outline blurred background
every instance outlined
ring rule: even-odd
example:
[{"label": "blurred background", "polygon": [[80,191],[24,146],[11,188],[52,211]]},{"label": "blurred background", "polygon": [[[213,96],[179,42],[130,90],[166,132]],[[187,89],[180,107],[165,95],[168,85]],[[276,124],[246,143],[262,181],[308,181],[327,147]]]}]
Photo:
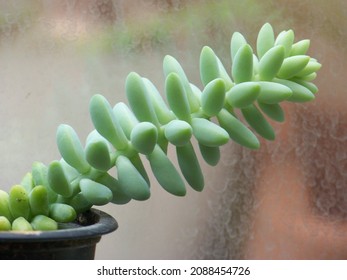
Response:
[{"label": "blurred background", "polygon": [[206,188],[201,194],[190,190],[185,198],[176,198],[166,193],[153,181],[151,200],[144,202],[132,202],[124,206],[110,205],[101,208],[114,216],[120,225],[117,231],[102,238],[96,253],[96,259],[277,259],[306,259],[347,258],[346,216],[347,212],[347,131],[345,79],[347,33],[347,2],[340,0],[262,0],[221,0],[217,1],[197,0],[50,0],[31,1],[24,0],[4,1],[0,2],[0,113],[1,123],[0,144],[1,188],[6,190],[19,182],[35,161],[49,162],[60,158],[55,141],[56,127],[63,122],[74,127],[83,141],[92,128],[88,112],[89,98],[99,92],[113,104],[125,100],[124,81],[129,72],[134,71],[151,80],[162,91],[164,83],[162,60],[166,54],[172,55],[181,63],[191,82],[199,86],[199,57],[202,46],[209,45],[230,69],[229,46],[232,33],[239,30],[254,47],[258,30],[266,22],[271,22],[276,33],[292,28],[296,35],[295,41],[307,38],[311,40],[310,55],[318,59],[323,65],[316,82],[320,90],[315,101],[309,104],[285,104],[287,116],[285,124],[274,124],[279,137],[273,142],[263,142],[259,151],[248,151],[231,142],[224,147],[221,162],[214,169],[203,164],[206,178]]}]

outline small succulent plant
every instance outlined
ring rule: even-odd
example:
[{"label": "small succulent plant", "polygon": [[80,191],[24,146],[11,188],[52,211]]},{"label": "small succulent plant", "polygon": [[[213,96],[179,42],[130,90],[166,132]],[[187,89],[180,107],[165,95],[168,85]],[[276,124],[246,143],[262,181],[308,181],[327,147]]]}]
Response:
[{"label": "small succulent plant", "polygon": [[[128,75],[125,83],[128,105],[121,102],[112,107],[103,95],[94,95],[90,101],[90,114],[95,129],[88,136],[84,146],[72,127],[64,123],[57,128],[57,145],[62,158],[51,162],[47,166],[40,162],[34,162],[31,171],[27,173],[19,184],[12,187],[9,192],[0,191],[0,230],[54,230],[58,228],[58,223],[72,222],[78,214],[88,210],[94,205],[104,205],[109,203],[124,204],[132,200],[147,200],[150,196],[150,181],[142,160],[148,160],[151,169],[159,184],[168,192],[177,196],[185,196],[187,184],[197,191],[202,191],[204,187],[204,179],[195,150],[199,149],[203,159],[208,164],[213,166],[217,164],[220,158],[220,146],[226,144],[230,139],[250,149],[257,149],[260,145],[257,135],[268,140],[274,140],[275,136],[274,130],[267,119],[283,122],[285,116],[280,104],[284,101],[295,102],[307,102],[313,100],[318,89],[312,82],[321,66],[316,60],[307,55],[310,40],[302,40],[294,43],[294,34],[292,30],[284,31],[275,36],[272,26],[267,22],[259,31],[255,53],[242,34],[235,32],[231,39],[231,76],[210,47],[203,47],[200,57],[200,73],[203,89],[190,83],[182,67],[174,57],[167,55],[163,61],[166,103],[151,81],[133,72]],[[167,155],[168,144],[175,146],[179,171]],[[198,143],[196,147],[192,144],[193,136]]]}]

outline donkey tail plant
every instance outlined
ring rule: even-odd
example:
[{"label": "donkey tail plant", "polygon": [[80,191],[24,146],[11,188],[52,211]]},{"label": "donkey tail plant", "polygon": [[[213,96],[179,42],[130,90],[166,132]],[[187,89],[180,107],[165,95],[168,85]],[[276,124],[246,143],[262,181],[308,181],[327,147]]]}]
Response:
[{"label": "donkey tail plant", "polygon": [[[303,40],[294,43],[294,34],[293,30],[283,31],[275,37],[272,26],[267,22],[259,31],[255,52],[247,42],[243,35],[237,32],[232,35],[230,47],[232,64],[231,71],[227,71],[221,61],[210,47],[203,47],[200,57],[200,74],[203,90],[189,82],[184,70],[176,59],[168,55],[163,59],[163,70],[165,77],[165,89],[166,103],[151,81],[134,72],[129,74],[125,83],[128,104],[118,102],[113,108],[101,94],[94,95],[90,101],[90,115],[95,129],[88,136],[84,146],[72,127],[64,123],[57,128],[56,143],[63,159],[52,161],[48,166],[35,161],[31,171],[26,174],[20,184],[13,186],[9,192],[0,191],[0,230],[53,230],[58,228],[58,223],[73,221],[78,214],[88,210],[94,205],[104,205],[108,203],[124,204],[132,200],[147,200],[150,196],[150,181],[143,163],[144,158],[148,160],[150,167],[159,184],[168,192],[177,196],[184,196],[186,192],[186,183],[198,192],[204,189],[204,178],[192,140],[193,136],[198,143],[197,147],[206,163],[213,166],[217,164],[220,158],[220,147],[231,139],[237,143],[251,149],[258,149],[260,145],[258,137],[274,141],[275,133],[268,119],[279,122],[284,122],[284,112],[281,107],[281,102],[307,102],[313,100],[318,88],[312,83],[321,64],[306,54],[311,41]],[[167,155],[168,144],[175,146],[179,171]]]}]

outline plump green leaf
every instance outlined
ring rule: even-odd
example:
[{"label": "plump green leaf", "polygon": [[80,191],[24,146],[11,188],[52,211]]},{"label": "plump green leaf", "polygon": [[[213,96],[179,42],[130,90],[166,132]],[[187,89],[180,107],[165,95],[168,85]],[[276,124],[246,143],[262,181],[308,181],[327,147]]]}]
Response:
[{"label": "plump green leaf", "polygon": [[272,27],[269,23],[265,23],[261,28],[258,34],[257,41],[257,52],[259,59],[263,57],[264,54],[274,46],[275,39],[274,36],[274,32]]},{"label": "plump green leaf", "polygon": [[51,218],[44,215],[36,215],[31,222],[31,225],[34,230],[39,231],[46,231],[57,230],[58,228],[58,223]]},{"label": "plump green leaf", "polygon": [[218,147],[212,147],[206,146],[200,143],[198,143],[199,149],[201,154],[203,158],[206,163],[212,166],[216,166],[218,163],[220,159],[220,148]]},{"label": "plump green leaf", "polygon": [[186,190],[185,185],[180,175],[173,164],[167,156],[161,149],[159,146],[156,146],[153,152],[147,156],[149,160],[152,171],[161,186],[168,192],[174,195],[179,196],[183,196],[186,194]]},{"label": "plump green leaf", "polygon": [[109,103],[104,96],[98,94],[91,97],[89,108],[92,121],[97,131],[106,139],[118,150],[122,150],[127,148],[128,142],[126,137],[120,125],[117,121],[112,109]]},{"label": "plump green leaf", "polygon": [[220,68],[217,57],[216,56],[214,52],[210,47],[206,46],[202,49],[200,56],[200,77],[203,84],[205,86],[210,82],[215,79],[220,78]]},{"label": "plump green leaf", "polygon": [[243,83],[237,84],[229,90],[226,94],[226,102],[233,107],[240,108],[245,107],[253,103],[257,98],[260,92],[260,87],[258,82],[245,82]]},{"label": "plump green leaf", "polygon": [[287,100],[291,102],[297,102],[301,103],[306,102],[313,100],[315,96],[309,89],[304,86],[293,81],[281,79],[275,79],[274,81],[281,84],[286,86],[291,89],[293,93],[292,94]]},{"label": "plump green leaf", "polygon": [[322,65],[320,63],[313,59],[310,59],[310,60],[307,65],[306,65],[304,69],[303,69],[294,76],[298,77],[304,77],[309,75],[317,71],[321,68]]},{"label": "plump green leaf", "polygon": [[234,32],[231,38],[230,47],[230,49],[231,57],[232,60],[233,62],[236,55],[236,54],[240,48],[247,44],[247,42],[243,35],[239,32]]},{"label": "plump green leaf", "polygon": [[199,107],[199,102],[195,95],[192,92],[192,90],[188,79],[182,67],[179,63],[174,57],[167,55],[164,57],[163,64],[163,68],[165,76],[166,77],[171,73],[175,73],[179,75],[186,93],[187,95],[188,102],[190,106],[190,110],[191,112],[195,112],[199,110],[200,106]]},{"label": "plump green leaf", "polygon": [[147,200],[150,196],[150,189],[147,182],[139,171],[127,157],[123,156],[119,156],[116,161],[116,165],[118,177],[118,180],[121,186],[123,192],[129,197],[136,200]]},{"label": "plump green leaf", "polygon": [[50,205],[49,210],[49,216],[54,220],[57,222],[65,223],[72,222],[76,219],[77,215],[75,209],[71,206],[67,204],[59,203],[54,203]]},{"label": "plump green leaf", "polygon": [[[176,118],[172,111],[169,109],[158,90],[149,79],[143,78],[146,87],[151,99],[155,112],[156,115],[161,125],[164,125]],[[194,94],[195,98],[194,99],[198,101],[198,99]],[[191,107],[193,106],[192,104]]]},{"label": "plump green leaf", "polygon": [[11,222],[4,216],[0,216],[0,231],[7,231],[11,230],[12,226],[11,227]]},{"label": "plump green leaf", "polygon": [[284,85],[274,82],[261,81],[260,83],[259,81],[260,88],[260,92],[258,98],[257,98],[259,102],[269,104],[275,104],[283,101],[288,99],[293,94],[292,90],[288,87]]},{"label": "plump green leaf", "polygon": [[201,103],[202,109],[205,114],[210,117],[217,115],[222,108],[223,108],[225,100],[225,84],[223,80],[219,78],[213,80],[206,85],[202,93],[201,99]]},{"label": "plump green leaf", "polygon": [[275,133],[273,128],[272,127],[262,114],[257,107],[253,105],[249,105],[248,107],[245,107],[241,109],[243,115],[247,122],[257,133],[263,137],[268,140],[274,140],[275,138]]},{"label": "plump green leaf", "polygon": [[87,200],[92,204],[95,205],[104,205],[108,203],[112,200],[113,195],[111,190],[105,186],[92,180],[85,178],[80,180],[80,186],[81,192],[86,199]]},{"label": "plump green leaf", "polygon": [[[79,138],[77,134],[74,129],[70,125],[62,124],[58,126],[56,138],[58,148],[61,155],[67,163],[77,169],[81,173],[85,173],[91,168],[85,158],[85,153]],[[35,175],[33,172],[33,174],[35,180]]]},{"label": "plump green leaf", "polygon": [[286,31],[282,31],[282,32],[278,34],[277,38],[275,40],[275,45],[280,45],[284,46],[285,50],[285,57],[288,57],[290,54],[294,40],[294,34],[293,30],[290,30]]},{"label": "plump green leaf", "polygon": [[178,120],[173,120],[165,126],[164,131],[165,136],[167,140],[171,143],[176,146],[180,146],[185,145],[190,141],[192,134],[192,128],[190,124],[184,121]]},{"label": "plump green leaf", "polygon": [[158,137],[158,132],[156,126],[155,127],[152,123],[146,122],[141,122],[136,125],[133,129],[130,136],[130,139],[133,146],[138,152],[144,154],[148,154],[152,152],[154,148],[154,147],[157,143]]},{"label": "plump green leaf", "polygon": [[258,102],[258,104],[263,113],[264,113],[270,118],[278,122],[283,122],[285,117],[284,115],[284,111],[283,110],[279,104],[269,104]]},{"label": "plump green leaf", "polygon": [[29,219],[30,215],[30,209],[29,198],[28,194],[25,189],[25,188],[20,185],[15,185],[11,187],[9,194],[9,208],[14,219],[18,218],[19,217],[24,217],[25,219]]},{"label": "plump green leaf", "polygon": [[253,76],[253,53],[252,49],[250,45],[246,44],[241,47],[240,48],[237,52],[234,59],[232,66],[232,76],[235,83],[240,83],[244,82],[251,81]]},{"label": "plump green leaf", "polygon": [[86,142],[85,155],[86,153],[86,159],[90,165],[96,169],[103,171],[105,171],[109,170],[112,166],[111,159],[111,154],[110,156],[111,150],[109,144],[110,143],[95,130],[88,135]]},{"label": "plump green leaf", "polygon": [[113,108],[113,112],[115,116],[115,120],[120,126],[127,138],[128,139],[130,139],[130,135],[132,130],[139,121],[137,119],[133,113],[130,109],[125,103],[122,102],[118,102]]},{"label": "plump green leaf", "polygon": [[9,199],[9,195],[6,191],[2,190],[0,190],[0,216],[4,216],[5,217],[11,222],[13,221],[13,217],[11,211],[10,212]]},{"label": "plump green leaf", "polygon": [[135,72],[131,72],[127,77],[125,86],[127,99],[128,99],[130,107],[138,120],[142,122],[146,121],[152,123],[156,126],[159,126],[159,122],[157,117],[155,111],[150,94],[148,93],[148,89],[141,76]]},{"label": "plump green leaf", "polygon": [[291,48],[290,55],[290,56],[301,55],[305,55],[307,52],[309,48],[310,44],[310,40],[306,39],[299,41],[293,44]]},{"label": "plump green leaf", "polygon": [[229,141],[229,135],[227,131],[218,125],[214,123],[209,120],[201,118],[193,118],[191,123],[193,131],[193,134],[198,141],[200,143],[206,146],[210,146],[214,147],[217,146],[221,146],[225,144]]},{"label": "plump green leaf", "polygon": [[33,228],[29,222],[28,222],[26,218],[22,217],[17,217],[12,223],[12,230],[15,231],[32,231],[33,229]]},{"label": "plump green leaf", "polygon": [[204,187],[204,179],[202,171],[197,157],[194,150],[193,146],[190,142],[185,145],[176,147],[176,152],[179,165],[181,170],[184,177],[188,183],[194,190],[198,191],[202,191]]},{"label": "plump green leaf", "polygon": [[48,183],[50,188],[55,192],[65,197],[69,197],[72,195],[73,191],[69,181],[66,175],[65,174],[63,167],[60,161],[53,161],[49,164],[48,171]]},{"label": "plump green leaf", "polygon": [[30,205],[31,213],[34,216],[41,214],[44,215],[48,215],[49,213],[49,205],[48,192],[46,187],[42,185],[36,185],[29,194],[29,201]]},{"label": "plump green leaf", "polygon": [[97,181],[97,182],[108,187],[112,192],[113,193],[113,197],[111,201],[112,203],[121,205],[127,203],[132,199],[126,195],[123,190],[118,180],[112,176],[107,173],[106,173],[95,180]]},{"label": "plump green leaf", "polygon": [[228,133],[230,138],[239,144],[243,146],[247,147],[251,149],[257,149],[261,146],[259,141],[252,131],[248,128],[239,120],[229,112],[225,109],[222,109],[220,113],[217,116],[218,121],[221,127],[223,127]]},{"label": "plump green leaf", "polygon": [[297,75],[304,69],[309,62],[310,61],[310,57],[305,55],[296,55],[298,56],[293,56],[285,58],[281,67],[278,73],[277,74],[278,77],[282,79],[289,79]]},{"label": "plump green leaf", "polygon": [[190,122],[191,117],[190,112],[191,114],[190,109],[186,93],[180,78],[177,73],[171,73],[166,77],[165,86],[165,90],[167,99],[170,107],[175,114],[178,118],[185,121]]},{"label": "plump green leaf", "polygon": [[260,59],[258,68],[260,80],[269,81],[271,81],[277,74],[281,67],[284,60],[285,53],[285,49],[282,45],[278,45],[273,47],[264,54],[261,59]]}]

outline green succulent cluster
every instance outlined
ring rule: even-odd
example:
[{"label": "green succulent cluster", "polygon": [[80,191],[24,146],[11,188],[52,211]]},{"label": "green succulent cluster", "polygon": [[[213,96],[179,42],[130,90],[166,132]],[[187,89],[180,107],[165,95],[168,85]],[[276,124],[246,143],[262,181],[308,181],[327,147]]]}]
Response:
[{"label": "green succulent cluster", "polygon": [[[310,44],[310,40],[302,40],[294,43],[294,32],[290,30],[281,32],[275,37],[273,29],[268,22],[259,31],[255,53],[244,37],[238,32],[234,33],[231,39],[231,54],[232,66],[230,75],[212,49],[206,46],[202,49],[200,57],[200,73],[203,89],[189,82],[184,70],[176,59],[168,55],[163,60],[166,103],[151,81],[133,72],[128,75],[125,84],[128,105],[121,102],[112,107],[103,95],[94,95],[90,101],[90,114],[95,129],[88,136],[84,146],[72,127],[64,123],[57,128],[57,143],[62,159],[53,161],[47,166],[39,162],[34,163],[31,172],[27,173],[19,185],[13,186],[8,193],[4,191],[0,191],[0,230],[45,230],[56,229],[59,222],[69,222],[74,220],[77,214],[86,211],[94,205],[104,205],[109,203],[124,204],[132,200],[147,200],[150,196],[150,181],[142,160],[147,159],[155,178],[166,191],[177,196],[184,196],[186,192],[186,183],[198,192],[204,188],[204,178],[191,138],[196,139],[201,154],[206,163],[213,166],[217,164],[220,158],[220,147],[231,139],[239,144],[251,149],[257,149],[260,145],[257,135],[272,141],[276,136],[268,119],[280,122],[284,121],[284,113],[280,105],[282,101],[297,102],[306,102],[314,99],[317,88],[312,82],[316,77],[316,72],[322,65],[306,54]],[[168,157],[167,152],[169,143],[175,146],[179,170]]]}]

